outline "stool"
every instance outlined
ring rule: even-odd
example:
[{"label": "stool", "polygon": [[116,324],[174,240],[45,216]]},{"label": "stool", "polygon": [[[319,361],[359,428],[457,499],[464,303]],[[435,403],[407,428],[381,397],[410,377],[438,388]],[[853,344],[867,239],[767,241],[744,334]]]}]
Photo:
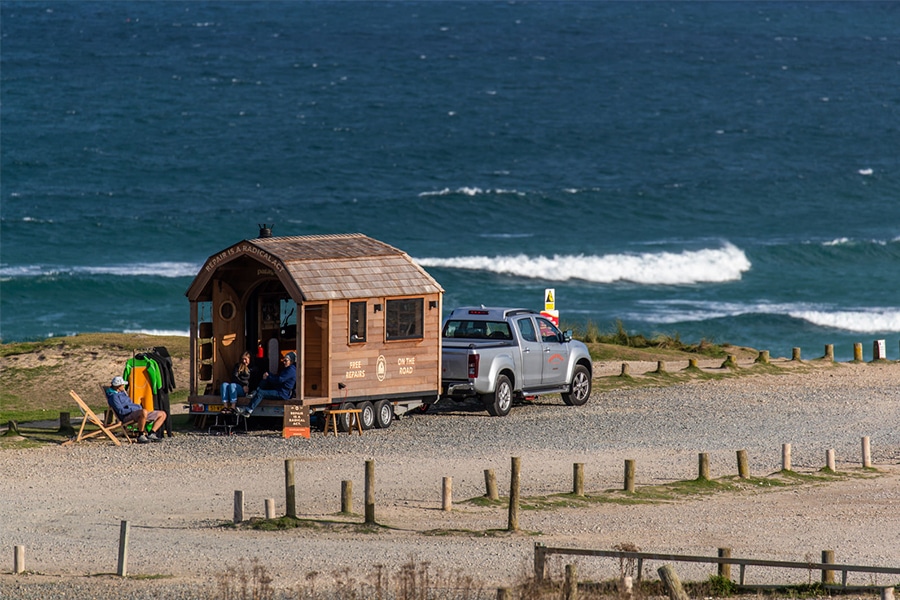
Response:
[{"label": "stool", "polygon": [[328,436],[330,426],[333,430],[336,437],[338,435],[337,416],[345,414],[349,415],[349,420],[348,435],[352,435],[354,429],[354,425],[361,437],[363,431],[361,425],[361,419],[360,417],[361,409],[335,409],[324,411],[325,417],[325,426],[324,433]]},{"label": "stool", "polygon": [[243,423],[243,432],[247,433],[247,421],[240,412],[235,411],[233,412],[219,412],[215,413],[215,419],[214,423],[210,425],[208,432],[211,436],[215,431],[227,435],[232,435],[237,428]]}]

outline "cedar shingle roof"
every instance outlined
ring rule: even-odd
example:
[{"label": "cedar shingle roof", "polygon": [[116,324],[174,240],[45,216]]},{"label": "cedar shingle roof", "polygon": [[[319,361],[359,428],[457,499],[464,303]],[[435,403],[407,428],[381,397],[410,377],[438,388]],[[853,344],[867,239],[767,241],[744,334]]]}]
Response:
[{"label": "cedar shingle roof", "polygon": [[389,245],[361,234],[326,235],[260,238],[243,241],[209,258],[186,294],[193,299],[205,285],[219,266],[241,256],[266,254],[266,261],[278,267],[275,271],[284,272],[294,281],[306,301],[310,301],[442,293],[443,289],[427,272],[402,251]]}]

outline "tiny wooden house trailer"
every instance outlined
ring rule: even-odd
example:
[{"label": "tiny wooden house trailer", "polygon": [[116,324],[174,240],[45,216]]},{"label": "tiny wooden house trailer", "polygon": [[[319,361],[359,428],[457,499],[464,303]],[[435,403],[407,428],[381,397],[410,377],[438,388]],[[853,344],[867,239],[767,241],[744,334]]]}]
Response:
[{"label": "tiny wooden house trailer", "polygon": [[443,288],[404,252],[362,234],[274,237],[264,225],[259,238],[241,241],[209,257],[185,294],[190,302],[191,373],[189,403],[194,414],[221,410],[220,384],[230,381],[231,371],[245,350],[250,352],[257,373],[277,371],[279,359],[290,350],[297,353],[297,383],[294,398],[288,401],[265,400],[252,415],[281,416],[286,402],[308,406],[313,411],[326,407],[363,408],[362,426],[389,426],[391,416],[437,400],[440,392],[440,335]]}]

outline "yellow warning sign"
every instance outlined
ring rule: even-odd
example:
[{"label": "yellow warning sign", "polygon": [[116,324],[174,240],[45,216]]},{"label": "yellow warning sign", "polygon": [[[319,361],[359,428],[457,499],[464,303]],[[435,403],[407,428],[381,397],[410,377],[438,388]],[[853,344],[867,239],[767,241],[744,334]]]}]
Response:
[{"label": "yellow warning sign", "polygon": [[545,296],[545,306],[544,310],[551,311],[555,310],[555,288],[546,288],[544,296]]}]

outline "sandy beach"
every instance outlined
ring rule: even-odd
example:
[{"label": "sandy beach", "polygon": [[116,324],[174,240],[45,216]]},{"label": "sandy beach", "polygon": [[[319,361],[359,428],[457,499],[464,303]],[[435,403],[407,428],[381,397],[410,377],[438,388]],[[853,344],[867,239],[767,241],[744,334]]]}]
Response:
[{"label": "sandy beach", "polygon": [[[833,550],[838,564],[900,566],[900,363],[792,365],[776,361],[777,371],[753,375],[752,362],[742,366],[751,374],[732,379],[596,393],[585,407],[565,407],[557,395],[515,408],[507,418],[492,418],[472,405],[453,405],[399,420],[388,429],[353,435],[282,439],[277,431],[259,431],[229,437],[187,432],[158,444],[115,447],[103,441],[0,452],[0,472],[4,473],[0,520],[6,559],[0,570],[0,596],[14,598],[90,584],[122,598],[164,590],[173,598],[186,589],[212,589],[222,572],[258,560],[279,590],[298,590],[310,585],[310,574],[363,578],[381,565],[392,571],[413,560],[445,573],[461,571],[489,589],[515,582],[531,569],[534,545],[603,549],[632,543],[643,551],[714,556],[718,547],[730,547],[736,557],[817,562],[823,550]],[[784,443],[791,443],[793,471],[814,476],[825,464],[826,450],[835,449],[837,476],[705,495],[688,494],[656,503],[583,502],[520,511],[519,532],[507,532],[507,508],[466,501],[484,495],[484,469],[496,472],[501,496],[508,495],[511,457],[521,459],[521,495],[529,507],[572,489],[573,463],[583,463],[586,494],[595,497],[621,496],[624,460],[635,459],[638,489],[696,478],[699,453],[708,453],[713,480],[736,476],[735,451],[747,450],[752,479],[779,479]],[[265,499],[274,499],[277,516],[285,512],[284,460],[294,459],[298,516],[313,524],[288,531],[260,531],[232,526],[235,490],[243,491],[246,519],[264,517]],[[362,531],[365,461],[375,461],[377,528]],[[115,576],[120,522],[130,523],[128,574],[163,578],[120,582]],[[612,579],[618,571],[617,560],[578,558],[579,576],[594,580]],[[749,569],[747,583],[803,583],[819,574]],[[683,579],[702,580],[714,572],[714,565],[677,565]],[[343,480],[353,481],[354,515],[339,515]],[[26,574],[12,575],[13,546],[24,545]],[[442,511],[442,478],[452,477],[453,510]],[[874,470],[861,469],[861,437],[869,436]],[[597,376],[615,374],[622,364],[596,364]],[[872,585],[873,577],[856,574],[850,584]],[[553,558],[549,569],[558,576],[566,560]],[[661,565],[649,563],[644,566],[648,578]],[[634,374],[657,366],[633,364]]]}]

